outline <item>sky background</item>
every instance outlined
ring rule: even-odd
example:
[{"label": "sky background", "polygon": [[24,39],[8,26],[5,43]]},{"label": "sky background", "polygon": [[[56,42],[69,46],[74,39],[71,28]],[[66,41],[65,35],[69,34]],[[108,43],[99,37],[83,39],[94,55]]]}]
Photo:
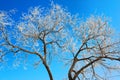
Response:
[{"label": "sky background", "polygon": [[[80,16],[81,17],[85,18],[90,16],[91,15],[104,15],[110,18],[111,20],[111,26],[116,30],[114,31],[119,32],[120,30],[120,0],[53,0],[55,4],[57,4],[56,3],[60,5],[64,8],[66,8],[69,12],[73,14],[77,14],[77,12]],[[16,68],[15,69],[10,67],[6,67],[1,70],[0,71],[0,80],[49,80],[47,73],[42,64],[36,69],[32,65],[29,65],[25,71],[24,67],[21,65],[20,67]],[[22,13],[27,12],[27,10],[31,7],[37,6],[46,7],[50,7],[51,1],[49,0],[0,0],[0,10],[9,11],[14,9],[16,12],[13,17],[14,17],[15,20],[18,20],[20,17]],[[62,80],[62,79],[67,77],[67,67],[63,66],[62,63],[55,61],[57,62],[52,62],[51,67],[52,72],[55,79],[56,80]],[[119,80],[117,77],[116,79],[112,79],[115,80]]]}]

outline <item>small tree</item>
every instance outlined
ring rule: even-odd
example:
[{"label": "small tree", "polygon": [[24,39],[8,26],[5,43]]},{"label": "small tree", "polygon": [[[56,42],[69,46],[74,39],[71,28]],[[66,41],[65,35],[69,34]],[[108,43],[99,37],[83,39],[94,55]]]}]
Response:
[{"label": "small tree", "polygon": [[[80,23],[77,27],[73,27],[73,32],[75,36],[72,41],[71,43],[72,45],[70,49],[72,53],[73,56],[72,61],[72,65],[71,63],[70,68],[68,74],[69,80],[77,80],[75,79],[81,80],[79,79],[86,80],[88,78],[93,80],[94,79],[101,80],[105,80],[105,77],[102,76],[107,75],[105,71],[109,70],[115,70],[120,68],[117,62],[115,63],[111,61],[120,61],[120,55],[119,57],[120,52],[119,48],[120,42],[116,40],[113,40],[117,38],[115,38],[111,37],[115,35],[112,35],[112,31],[113,32],[109,25],[109,24],[106,18],[101,16],[92,16],[85,21]],[[103,71],[101,74],[99,70],[101,70]],[[73,42],[75,46],[73,48]],[[103,69],[100,69],[101,68]]]},{"label": "small tree", "polygon": [[[69,58],[70,60],[69,65],[70,67],[68,73],[68,79],[71,80],[77,80],[75,79],[81,80],[79,79],[85,80],[86,78],[95,79],[104,79],[103,75],[101,75],[99,71],[97,70],[104,66],[105,71],[110,70],[114,70],[119,69],[119,66],[115,66],[117,62],[113,63],[112,61],[120,61],[120,55],[119,44],[120,42],[115,40],[115,39],[117,39],[112,37],[112,31],[106,18],[104,17],[96,16],[92,16],[85,21],[80,21],[79,17],[75,15],[72,15],[63,8],[62,8],[58,5],[52,5],[52,7],[51,8],[44,11],[44,8],[37,7],[29,9],[28,13],[23,14],[22,19],[16,24],[14,22],[7,13],[3,12],[0,12],[0,37],[1,35],[0,42],[0,62],[3,63],[8,54],[9,55],[14,54],[11,56],[18,56],[17,58],[21,56],[25,56],[24,60],[26,57],[26,55],[34,55],[38,57],[35,57],[41,59],[34,65],[39,65],[39,64],[41,60],[48,73],[50,80],[53,80],[53,76],[49,66],[49,60],[50,62],[49,56],[51,56],[57,53],[65,53],[63,54],[58,54],[61,56],[69,54],[65,58]],[[64,59],[62,60],[65,61]]]}]

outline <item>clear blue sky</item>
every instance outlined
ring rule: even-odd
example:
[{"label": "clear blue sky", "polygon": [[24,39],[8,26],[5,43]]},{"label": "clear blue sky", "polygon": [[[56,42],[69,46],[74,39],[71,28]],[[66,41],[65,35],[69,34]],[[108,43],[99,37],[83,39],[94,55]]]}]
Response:
[{"label": "clear blue sky", "polygon": [[[106,16],[111,18],[111,24],[116,31],[119,32],[120,30],[120,0],[53,0],[55,4],[56,3],[61,5],[61,6],[66,8],[67,10],[73,14],[80,13],[78,14],[82,17],[87,17],[91,15],[91,14],[98,15],[104,14]],[[42,64],[36,69],[29,64],[30,66],[27,67],[27,70],[24,70],[23,66],[18,67],[17,69],[5,67],[4,69],[0,70],[0,80],[49,80],[46,70],[44,69]],[[14,14],[14,19],[18,20],[17,19],[22,15],[20,14],[27,11],[29,7],[39,6],[44,7],[50,7],[50,1],[48,0],[0,0],[0,10],[10,11],[12,9],[16,9],[17,11],[15,15]],[[53,78],[54,76],[55,80],[61,80],[67,76],[67,69],[63,66],[61,66],[62,64],[58,62],[55,62],[51,64],[51,68],[53,73]],[[120,80],[118,79],[113,79],[116,80]],[[8,64],[11,65],[13,64]]]}]

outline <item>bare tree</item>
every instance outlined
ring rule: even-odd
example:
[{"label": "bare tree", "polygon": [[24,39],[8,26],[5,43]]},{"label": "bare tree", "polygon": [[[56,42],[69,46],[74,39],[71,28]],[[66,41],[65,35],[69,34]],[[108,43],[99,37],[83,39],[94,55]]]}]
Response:
[{"label": "bare tree", "polygon": [[[113,38],[112,31],[108,22],[106,18],[101,16],[92,16],[85,21],[81,21],[79,17],[80,16],[72,15],[63,8],[62,9],[59,5],[54,5],[53,3],[51,9],[46,9],[38,7],[32,8],[29,9],[28,13],[24,13],[21,20],[19,21],[15,24],[14,22],[7,13],[3,12],[0,12],[0,59],[0,63],[4,62],[5,58],[7,57],[6,55],[14,54],[12,56],[23,55],[26,59],[26,55],[34,55],[39,59],[35,64],[36,67],[41,62],[41,60],[48,73],[50,80],[53,80],[53,76],[49,66],[50,58],[51,55],[57,54],[63,57],[63,56],[68,54],[69,55],[64,57],[69,59],[70,60],[69,65],[70,67],[68,73],[68,79],[71,80],[80,80],[80,79],[84,80],[88,78],[91,79],[96,79],[100,80],[105,78],[104,76],[100,74],[99,69],[99,68],[103,68],[106,70],[104,71],[111,70],[115,70],[120,68],[120,67],[115,65],[119,62],[114,62],[116,61],[120,61],[120,53],[119,46],[120,42],[115,39],[117,38]],[[60,57],[62,59],[65,61],[64,59]]]},{"label": "bare tree", "polygon": [[[15,25],[11,25],[13,26],[11,28],[9,24],[10,21],[8,17],[5,17],[8,15],[3,13],[0,14],[0,20],[2,20],[0,24],[0,32],[2,37],[1,37],[0,50],[0,56],[1,62],[4,57],[5,59],[5,55],[8,55],[14,53],[15,56],[20,54],[25,55],[31,54],[34,55],[38,56],[42,62],[46,69],[49,75],[50,80],[54,80],[53,79],[52,73],[49,66],[49,56],[56,54],[58,50],[65,46],[64,45],[66,37],[66,33],[67,33],[65,30],[66,26],[70,25],[71,16],[66,10],[62,8],[58,5],[56,5],[52,4],[52,7],[49,9],[45,9],[47,10],[43,11],[44,9],[39,7],[31,8],[29,9],[28,13],[24,13],[21,20]],[[39,61],[35,63],[35,65],[39,65],[40,61]]]},{"label": "bare tree", "polygon": [[[113,70],[120,69],[120,66],[115,64],[119,64],[117,62],[114,64],[113,65],[114,61],[120,61],[120,52],[119,48],[120,42],[117,40],[113,40],[117,38],[115,38],[111,37],[115,35],[111,34],[113,33],[112,29],[111,29],[109,24],[107,20],[107,18],[100,16],[91,16],[91,17],[86,20],[87,21],[82,22],[76,27],[72,28],[74,29],[73,32],[76,37],[74,37],[71,44],[76,44],[77,47],[72,47],[71,45],[70,52],[71,52],[73,56],[72,60],[72,64],[70,66],[69,73],[68,71],[68,76],[69,80],[77,80],[75,79],[81,80],[79,79],[86,80],[88,77],[91,80],[95,79],[100,80],[105,80],[105,76],[103,76],[108,74],[104,71],[110,70],[108,71]],[[102,74],[101,74],[99,70],[101,70],[103,71]],[[75,41],[76,43],[74,43]],[[105,72],[105,74],[103,73]],[[101,68],[103,69],[100,69]]]}]

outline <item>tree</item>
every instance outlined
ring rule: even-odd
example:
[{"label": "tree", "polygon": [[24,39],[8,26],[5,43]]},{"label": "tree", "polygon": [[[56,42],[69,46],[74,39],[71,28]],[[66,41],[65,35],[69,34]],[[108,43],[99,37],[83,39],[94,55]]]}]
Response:
[{"label": "tree", "polygon": [[[103,67],[107,70],[112,70],[119,69],[119,67],[111,66],[115,64],[113,63],[110,64],[112,65],[108,65],[109,61],[107,60],[114,61],[120,61],[120,57],[119,55],[120,51],[119,48],[119,44],[120,42],[115,40],[117,38],[112,38],[112,31],[106,18],[101,16],[92,16],[85,21],[81,21],[78,15],[71,15],[68,11],[58,5],[51,4],[53,6],[49,9],[44,10],[43,8],[38,7],[30,8],[28,12],[29,13],[24,13],[21,20],[15,24],[15,21],[11,19],[11,16],[5,12],[0,12],[0,37],[1,35],[0,42],[0,63],[4,62],[6,56],[12,54],[14,54],[11,56],[17,56],[21,54],[26,60],[26,55],[35,55],[37,59],[38,58],[39,58],[38,62],[35,63],[35,65],[39,65],[39,64],[41,60],[48,73],[50,80],[53,80],[53,76],[49,66],[50,59],[50,55],[51,56],[55,54],[62,56],[65,55],[69,55],[64,58],[69,58],[70,62],[68,62],[70,67],[68,73],[68,79],[70,80],[74,80],[78,79],[78,80],[82,79],[83,80],[87,78],[94,79],[104,79],[104,77],[100,75],[98,71],[97,70],[98,68]],[[60,57],[61,59],[65,61],[64,59]]]},{"label": "tree", "polygon": [[78,27],[72,28],[74,29],[73,33],[75,34],[76,38],[73,38],[72,46],[75,41],[76,43],[74,44],[78,47],[72,47],[69,49],[74,51],[71,51],[73,56],[72,61],[72,65],[71,63],[70,68],[68,74],[69,80],[76,80],[78,77],[78,80],[82,79],[83,80],[87,79],[88,78],[94,80],[106,80],[103,74],[104,74],[104,71],[104,69],[102,75],[98,70],[100,68],[106,69],[105,70],[115,70],[120,68],[117,64],[117,62],[114,65],[112,61],[116,61],[120,61],[120,55],[119,57],[120,51],[119,49],[120,41],[114,40],[112,37],[112,29],[110,27],[108,22],[106,18],[101,16],[92,16],[85,21],[86,22],[81,22],[79,26],[78,24]]},{"label": "tree", "polygon": [[[1,60],[6,55],[10,53],[14,53],[15,56],[21,54],[26,55],[30,54],[38,56],[42,62],[46,69],[49,75],[50,80],[53,80],[53,78],[48,62],[49,64],[49,55],[57,53],[56,52],[56,51],[64,46],[64,44],[66,37],[65,29],[67,25],[70,25],[71,15],[66,11],[58,5],[52,5],[51,9],[44,11],[43,10],[43,9],[39,7],[31,8],[29,9],[28,13],[24,13],[21,20],[15,25],[14,26],[16,27],[10,27],[11,21],[8,20],[9,18],[5,16],[9,16],[7,14],[3,13],[0,14],[1,26],[0,25],[1,31],[1,40],[0,42],[2,42],[1,45]],[[39,61],[40,62],[39,60],[35,65],[39,65]]]}]

